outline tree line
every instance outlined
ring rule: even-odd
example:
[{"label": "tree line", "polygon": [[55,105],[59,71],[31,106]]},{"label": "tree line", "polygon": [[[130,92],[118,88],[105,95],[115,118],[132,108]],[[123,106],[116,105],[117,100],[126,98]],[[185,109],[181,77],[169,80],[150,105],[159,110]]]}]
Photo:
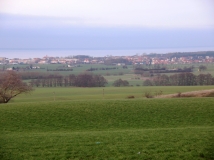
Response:
[{"label": "tree line", "polygon": [[[151,68],[153,69],[145,68],[137,67],[134,69],[134,73],[136,74],[145,75],[145,73],[152,75],[155,73],[174,73],[189,72],[193,72],[193,67],[184,67],[183,69],[179,68],[175,69],[166,69],[165,67],[159,68]],[[200,70],[204,70],[206,69],[202,69]]]},{"label": "tree line", "polygon": [[60,68],[62,69],[47,69],[47,71],[73,71],[73,69],[68,68],[70,69],[64,69]]},{"label": "tree line", "polygon": [[40,77],[36,79],[32,79],[30,83],[33,87],[66,87],[70,86],[83,87],[103,87],[107,84],[107,80],[102,76],[100,75],[96,75],[88,73],[84,73],[82,74],[76,75],[72,74],[67,76],[57,75],[51,75]]},{"label": "tree line", "polygon": [[106,67],[96,68],[90,67],[92,68],[85,70],[87,71],[91,71],[104,70],[111,70],[120,69],[117,67]]},{"label": "tree line", "polygon": [[143,85],[146,86],[186,86],[203,85],[214,85],[214,77],[210,74],[204,74],[194,75],[193,73],[185,72],[187,73],[182,73],[171,75],[169,76],[164,74],[160,75],[157,76],[151,79],[148,79],[143,82]]}]

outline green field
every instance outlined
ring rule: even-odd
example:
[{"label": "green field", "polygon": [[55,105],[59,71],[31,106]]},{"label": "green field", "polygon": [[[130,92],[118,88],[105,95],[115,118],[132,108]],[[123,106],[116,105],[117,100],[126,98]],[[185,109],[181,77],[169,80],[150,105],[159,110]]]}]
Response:
[{"label": "green field", "polygon": [[[72,67],[73,71],[60,71],[62,72],[56,71],[48,71],[47,73],[47,69],[51,70],[60,69],[69,69],[66,64],[35,64],[32,66],[38,66],[42,69],[38,69],[26,70],[26,72],[36,72],[52,74],[61,73],[59,74],[66,75],[73,74],[77,75],[77,74],[85,72],[87,69],[94,68],[98,68],[98,70],[92,72],[95,74],[99,74],[104,75],[108,74],[113,75],[117,75],[120,73],[126,74],[131,73],[132,73],[133,67],[134,66],[130,65],[129,64],[128,69],[123,69],[122,66],[111,65],[97,64],[84,64],[74,65],[74,67]],[[16,67],[24,68],[30,65],[28,64],[24,64],[26,65],[0,65],[0,69],[3,69],[3,67],[8,68],[13,67],[17,68]],[[116,67],[116,69],[102,70],[99,69],[102,68],[114,68],[112,67]]]},{"label": "green field", "polygon": [[[90,73],[97,74],[104,76],[108,83],[106,87],[112,86],[114,81],[120,78],[123,80],[127,80],[131,86],[142,86],[145,79],[150,78],[148,77],[142,77],[139,75],[134,74],[134,65],[130,65],[126,66],[129,68],[125,69],[124,70],[122,66],[109,65],[99,64],[84,64],[76,65],[78,66],[71,68],[74,70],[72,71],[47,71],[47,69],[53,70],[58,68],[68,69],[66,64],[36,64],[32,66],[39,66],[44,69],[35,69],[24,71],[27,72],[37,72],[49,75],[52,74],[60,74],[64,76],[72,74],[78,75],[79,74],[86,72],[87,69],[93,68],[97,68],[99,69],[95,71],[91,71]],[[202,74],[208,74],[208,73],[214,76],[214,64],[210,63],[211,64],[200,63],[198,64],[178,64],[166,65],[165,67],[169,69],[177,68],[181,68],[194,66],[193,74],[197,75]],[[12,67],[17,67],[24,68],[30,65],[0,65],[0,69],[4,68],[3,67],[7,68]],[[205,65],[207,68],[207,70],[199,72],[198,69],[200,65]],[[116,67],[116,69],[102,70],[98,70],[101,68],[114,68],[112,67]],[[167,76],[177,74],[175,73],[166,73]],[[152,68],[155,66],[153,65],[151,66],[142,66]]]},{"label": "green field", "polygon": [[[195,86],[193,87],[129,87],[115,88],[111,87],[103,88],[36,88],[34,92],[30,95],[22,95],[17,97],[7,104],[0,104],[0,159],[16,160],[31,159],[41,160],[46,159],[68,159],[72,160],[89,159],[166,159],[197,159],[214,159],[214,98],[189,98],[167,99],[147,99],[143,96],[145,91],[150,91],[153,93],[160,90],[165,94],[206,89],[213,89],[214,86]],[[134,95],[135,99],[126,99],[130,95]]]},{"label": "green field", "polygon": [[68,88],[61,87],[57,88],[53,87],[49,88],[35,88],[35,91],[30,94],[26,95],[24,94],[17,97],[11,100],[10,103],[27,102],[33,102],[52,101],[56,100],[57,101],[74,101],[81,100],[79,101],[88,100],[103,100],[107,99],[111,100],[114,99],[118,100],[123,99],[127,99],[128,96],[134,96],[136,100],[137,99],[140,99],[145,98],[145,92],[150,92],[154,95],[156,92],[163,91],[163,94],[169,94],[181,92],[181,93],[191,91],[203,90],[208,89],[214,89],[214,86],[153,86],[145,87],[141,86],[139,87],[105,87],[89,88],[67,87]]}]

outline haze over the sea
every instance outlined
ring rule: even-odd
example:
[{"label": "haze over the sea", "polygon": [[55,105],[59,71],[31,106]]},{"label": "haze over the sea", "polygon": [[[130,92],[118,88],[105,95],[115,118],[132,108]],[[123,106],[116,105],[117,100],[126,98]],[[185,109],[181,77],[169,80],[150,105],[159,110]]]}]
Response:
[{"label": "haze over the sea", "polygon": [[13,58],[19,58],[23,59],[34,58],[42,58],[46,56],[53,57],[70,57],[78,55],[85,55],[93,57],[97,57],[114,56],[125,56],[142,55],[154,53],[161,54],[171,53],[180,52],[190,52],[209,51],[214,51],[214,47],[208,47],[204,48],[175,48],[149,49],[145,49],[125,50],[79,50],[59,49],[24,49],[26,50],[21,49],[17,50],[16,49],[12,50],[0,50],[0,57],[4,57],[12,59]]},{"label": "haze over the sea", "polygon": [[146,53],[159,53],[214,50],[214,0],[182,0],[178,1],[172,0],[102,0],[65,0],[61,1],[57,0],[1,0],[0,3],[0,57],[7,57],[11,58],[18,57],[23,58],[42,57],[46,55],[53,56],[65,56],[81,54],[93,56],[120,55],[130,55]]}]

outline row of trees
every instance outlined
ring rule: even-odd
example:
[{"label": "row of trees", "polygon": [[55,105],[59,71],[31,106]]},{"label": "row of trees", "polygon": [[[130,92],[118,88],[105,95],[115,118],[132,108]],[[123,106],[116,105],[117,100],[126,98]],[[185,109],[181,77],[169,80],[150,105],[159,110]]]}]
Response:
[{"label": "row of trees", "polygon": [[214,76],[213,78],[211,74],[203,74],[195,75],[192,73],[187,73],[189,72],[185,73],[176,74],[168,76],[164,74],[162,75],[160,75],[152,79],[148,79],[144,81],[143,85],[146,86],[185,86],[202,85],[214,85]]},{"label": "row of trees", "polygon": [[70,86],[83,87],[104,87],[107,83],[107,81],[103,76],[99,75],[95,75],[87,73],[83,73],[85,74],[74,75],[74,74],[68,76],[56,75],[50,75],[31,80],[31,85],[33,86],[40,87],[38,86],[47,87],[64,87]]},{"label": "row of trees", "polygon": [[94,68],[90,67],[92,68],[85,70],[87,71],[91,71],[104,70],[111,70],[120,69],[117,67],[106,67],[98,68]]},{"label": "row of trees", "polygon": [[155,73],[176,73],[189,72],[193,72],[193,68],[191,67],[187,68],[189,67],[185,67],[182,69],[180,68],[176,69],[172,69],[160,68],[156,69],[140,68],[135,68],[134,71],[135,74],[146,75],[153,75]]},{"label": "row of trees", "polygon": [[73,69],[65,69],[62,68],[58,69],[47,69],[47,71],[73,71]]},{"label": "row of trees", "polygon": [[[33,86],[37,86],[37,87],[41,86],[45,87],[62,86],[68,86],[87,87],[104,87],[107,82],[105,78],[103,76],[99,75],[95,75],[86,73],[78,75],[60,76],[62,75],[51,75],[37,79],[31,80],[30,85],[29,84],[22,81],[21,75],[14,71],[8,71],[0,74],[0,103],[6,103],[10,101],[13,98],[20,94],[24,93],[28,93],[32,91],[33,90]],[[128,81],[119,79],[114,82],[114,86],[127,86],[129,85]]]}]

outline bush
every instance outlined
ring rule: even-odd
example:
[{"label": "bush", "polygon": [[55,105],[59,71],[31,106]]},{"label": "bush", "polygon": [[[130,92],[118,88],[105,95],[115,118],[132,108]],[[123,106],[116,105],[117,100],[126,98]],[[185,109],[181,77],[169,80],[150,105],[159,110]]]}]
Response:
[{"label": "bush", "polygon": [[150,93],[152,92],[146,91],[144,95],[145,95],[146,98],[153,98],[153,95]]},{"label": "bush", "polygon": [[119,72],[118,75],[124,75],[124,73],[123,72]]},{"label": "bush", "polygon": [[179,92],[178,92],[176,96],[177,97],[181,97],[181,94],[183,93]]},{"label": "bush", "polygon": [[147,79],[143,82],[143,86],[153,86],[153,82],[151,80]]},{"label": "bush", "polygon": [[115,80],[113,84],[113,86],[117,87],[124,86],[129,86],[129,82],[125,80],[119,79],[117,80]]},{"label": "bush", "polygon": [[161,89],[160,91],[156,91],[155,94],[155,96],[160,96],[164,93],[163,92]]},{"label": "bush", "polygon": [[132,95],[130,96],[126,97],[130,99],[136,98]]}]

